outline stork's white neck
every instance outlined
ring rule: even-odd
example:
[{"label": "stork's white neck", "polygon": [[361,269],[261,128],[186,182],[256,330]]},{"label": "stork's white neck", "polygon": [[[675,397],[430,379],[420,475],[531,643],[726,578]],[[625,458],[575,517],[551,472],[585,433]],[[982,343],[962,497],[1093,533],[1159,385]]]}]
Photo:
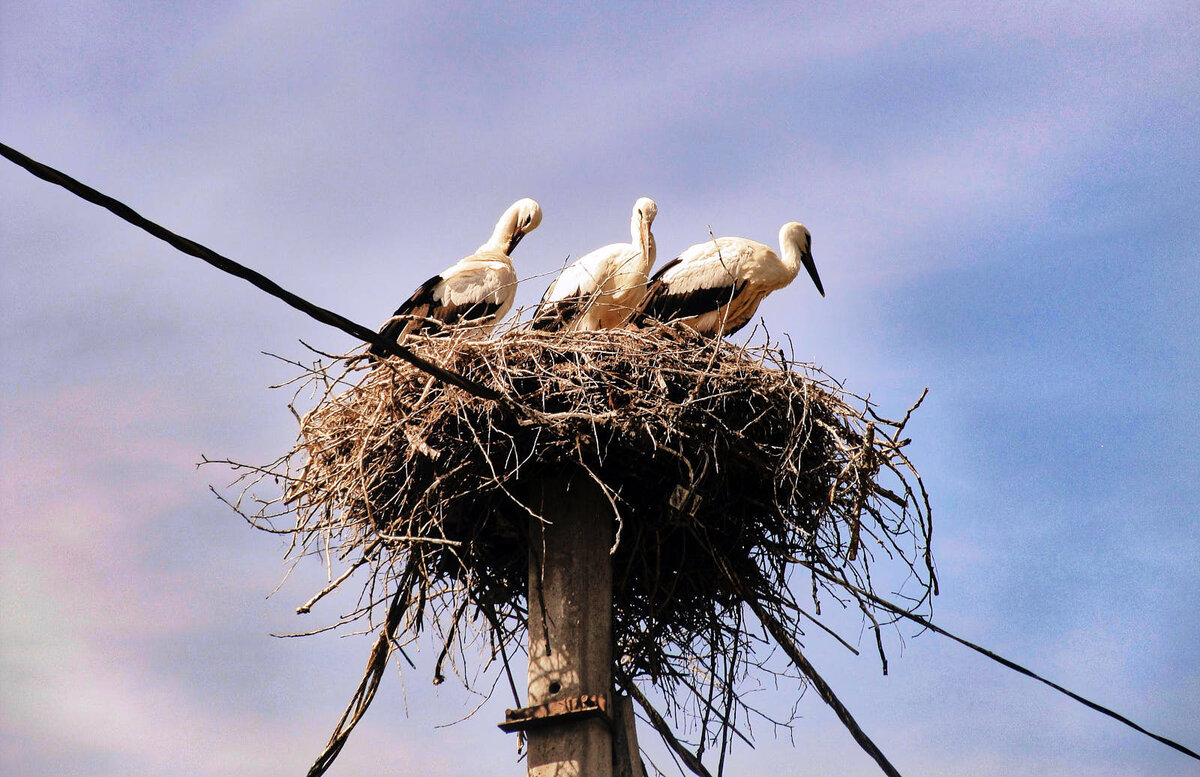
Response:
[{"label": "stork's white neck", "polygon": [[[637,264],[643,267],[643,272],[648,271],[653,265],[656,259],[656,243],[652,232],[650,223],[646,223],[644,227],[647,237],[648,250],[642,253]],[[642,240],[643,218],[635,211],[631,220],[631,244],[635,250],[641,251],[642,246]]]},{"label": "stork's white neck", "polygon": [[517,230],[518,208],[515,204],[507,209],[497,223],[491,236],[486,242],[479,247],[476,253],[497,253],[506,254],[508,249]]},{"label": "stork's white neck", "polygon": [[806,228],[795,222],[790,222],[782,227],[779,234],[780,254],[781,260],[790,278],[794,278],[798,273],[803,261],[803,256],[810,250],[811,240]]},{"label": "stork's white neck", "polygon": [[636,272],[643,274],[648,273],[656,258],[656,244],[651,229],[658,210],[657,205],[651,198],[641,197],[635,203],[631,217],[631,243],[635,251],[639,253]]}]

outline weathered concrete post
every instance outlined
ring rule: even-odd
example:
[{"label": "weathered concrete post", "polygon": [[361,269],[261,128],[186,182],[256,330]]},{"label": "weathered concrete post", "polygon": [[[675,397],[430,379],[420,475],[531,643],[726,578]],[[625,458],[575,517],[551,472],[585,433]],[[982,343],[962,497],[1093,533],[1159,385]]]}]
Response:
[{"label": "weathered concrete post", "polygon": [[597,485],[584,473],[544,480],[540,496],[541,511],[548,523],[531,518],[529,577],[529,640],[528,705],[548,705],[551,717],[543,725],[528,728],[528,777],[611,777],[613,757],[612,731],[606,718],[612,684],[612,568],[609,553],[614,538],[612,507]]}]

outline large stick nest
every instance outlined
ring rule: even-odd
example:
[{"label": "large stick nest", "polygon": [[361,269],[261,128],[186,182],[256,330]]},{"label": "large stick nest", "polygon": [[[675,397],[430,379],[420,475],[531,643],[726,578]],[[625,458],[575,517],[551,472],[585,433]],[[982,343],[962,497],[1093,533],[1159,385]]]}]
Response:
[{"label": "large stick nest", "polygon": [[[524,639],[531,521],[541,518],[536,485],[546,477],[572,477],[596,483],[609,499],[615,524],[613,605],[619,682],[656,684],[673,712],[690,711],[702,725],[697,739],[727,745],[729,730],[746,707],[736,688],[755,667],[766,669],[766,636],[755,638],[745,624],[742,604],[751,601],[782,623],[799,645],[802,617],[817,622],[821,589],[859,607],[878,633],[873,604],[836,583],[840,581],[871,591],[872,564],[886,561],[900,572],[916,608],[936,586],[929,549],[931,527],[927,495],[905,453],[904,422],[879,417],[872,406],[814,368],[796,362],[774,346],[745,347],[665,327],[657,330],[552,333],[512,330],[492,339],[416,338],[406,343],[420,355],[511,398],[518,412],[447,385],[395,358],[368,367],[339,358],[313,363],[298,380],[317,390],[315,406],[302,418],[295,450],[257,473],[285,481],[283,495],[265,501],[252,519],[257,525],[294,535],[293,554],[319,551],[347,566],[319,598],[360,569],[367,573],[358,606],[342,620],[382,621],[375,607],[391,600],[390,638],[401,647],[432,623],[442,642],[435,678],[468,632],[483,636],[505,664]],[[792,592],[794,570],[804,570],[804,597]],[[274,521],[285,514],[295,525],[277,529]]]}]

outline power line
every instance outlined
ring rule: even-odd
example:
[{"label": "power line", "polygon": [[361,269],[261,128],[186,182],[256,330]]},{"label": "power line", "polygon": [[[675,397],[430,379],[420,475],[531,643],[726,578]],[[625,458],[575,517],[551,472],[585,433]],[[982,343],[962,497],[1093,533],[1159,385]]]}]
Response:
[{"label": "power line", "polygon": [[912,621],[932,631],[967,647],[1012,670],[1045,684],[1075,701],[1116,720],[1135,730],[1195,759],[1200,760],[1200,755],[1183,745],[1146,729],[1129,719],[1114,711],[1075,693],[1019,664],[954,634],[913,613],[847,581],[802,561],[798,562],[819,576],[869,600],[892,613]]},{"label": "power line", "polygon": [[387,355],[396,356],[417,368],[445,382],[456,386],[479,398],[496,402],[511,411],[517,408],[508,398],[494,390],[426,360],[394,341],[381,336],[377,332],[336,313],[316,305],[283,288],[269,278],[222,255],[194,241],[176,234],[142,216],[127,205],[94,189],[63,173],[28,157],[0,142],[0,154],[43,180],[59,185],[76,195],[105,209],[185,253],[200,259],[225,272],[248,281],[256,287],[320,322],[329,325],[370,344]]}]

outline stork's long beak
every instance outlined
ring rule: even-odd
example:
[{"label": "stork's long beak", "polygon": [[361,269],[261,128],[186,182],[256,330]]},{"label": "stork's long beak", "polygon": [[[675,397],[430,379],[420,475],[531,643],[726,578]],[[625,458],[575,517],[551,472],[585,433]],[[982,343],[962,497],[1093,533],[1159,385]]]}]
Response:
[{"label": "stork's long beak", "polygon": [[641,248],[643,255],[646,259],[650,259],[650,248],[651,244],[650,229],[650,224],[643,219],[640,223],[640,234]]},{"label": "stork's long beak", "polygon": [[514,250],[525,234],[525,233],[518,228],[513,235],[508,246],[508,249],[505,254],[511,256],[512,251]]},{"label": "stork's long beak", "polygon": [[824,297],[825,293],[811,252],[807,251],[802,254],[801,259],[804,266],[809,274],[821,296]]}]

